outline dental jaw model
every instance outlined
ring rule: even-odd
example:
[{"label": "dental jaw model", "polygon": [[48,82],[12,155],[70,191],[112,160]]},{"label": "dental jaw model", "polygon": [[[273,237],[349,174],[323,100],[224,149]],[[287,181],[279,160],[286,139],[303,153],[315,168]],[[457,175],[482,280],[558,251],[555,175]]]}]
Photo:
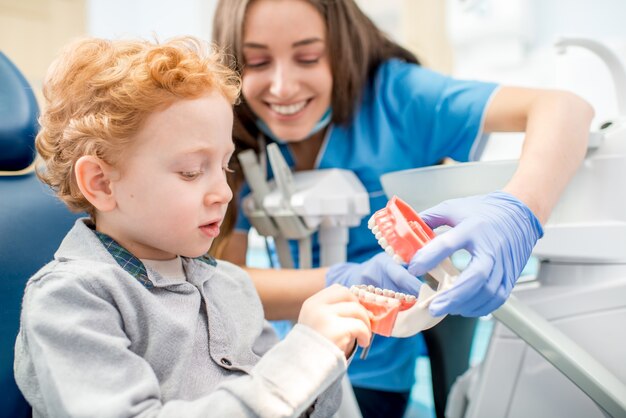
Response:
[{"label": "dental jaw model", "polygon": [[372,333],[387,336],[398,336],[393,334],[394,328],[398,320],[398,315],[402,319],[402,314],[408,311],[416,305],[417,298],[412,295],[408,295],[386,289],[375,288],[374,286],[362,285],[354,285],[349,289],[354,295],[358,297],[359,301],[372,315],[370,322]]},{"label": "dental jaw model", "polygon": [[[446,316],[432,317],[428,310],[430,303],[440,292],[450,288],[459,273],[448,258],[428,273],[433,279],[426,278],[427,285],[422,286],[418,296],[408,295],[370,286],[352,286],[351,291],[358,297],[361,304],[373,314],[372,325],[372,332],[383,336],[402,337],[410,337],[437,324]],[[435,236],[434,232],[424,223],[416,212],[407,204],[395,195],[384,208],[374,213],[367,224],[383,249],[399,264],[408,263],[414,254]]]}]

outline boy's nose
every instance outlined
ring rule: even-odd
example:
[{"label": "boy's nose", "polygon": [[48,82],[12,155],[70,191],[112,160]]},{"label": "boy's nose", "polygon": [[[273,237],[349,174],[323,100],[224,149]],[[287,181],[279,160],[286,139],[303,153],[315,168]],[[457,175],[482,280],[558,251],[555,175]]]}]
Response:
[{"label": "boy's nose", "polygon": [[231,189],[227,182],[225,175],[220,176],[220,180],[213,184],[211,186],[207,193],[205,194],[204,203],[207,206],[218,203],[222,204],[226,204],[233,198],[233,194]]},{"label": "boy's nose", "polygon": [[285,65],[278,64],[274,66],[271,76],[270,93],[274,96],[280,99],[288,99],[294,96],[297,91],[297,82],[296,75],[294,70]]}]

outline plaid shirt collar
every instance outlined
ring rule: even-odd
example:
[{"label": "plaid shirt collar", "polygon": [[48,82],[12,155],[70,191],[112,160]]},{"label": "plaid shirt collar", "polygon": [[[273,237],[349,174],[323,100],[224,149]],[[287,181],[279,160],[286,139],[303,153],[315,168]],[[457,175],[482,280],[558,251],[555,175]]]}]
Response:
[{"label": "plaid shirt collar", "polygon": [[[143,263],[113,239],[107,235],[98,231],[93,231],[107,250],[122,268],[136,279],[145,287],[149,289],[155,286],[148,276],[147,271]],[[207,254],[196,258],[194,258],[212,266],[216,266],[217,262],[214,258]]]}]

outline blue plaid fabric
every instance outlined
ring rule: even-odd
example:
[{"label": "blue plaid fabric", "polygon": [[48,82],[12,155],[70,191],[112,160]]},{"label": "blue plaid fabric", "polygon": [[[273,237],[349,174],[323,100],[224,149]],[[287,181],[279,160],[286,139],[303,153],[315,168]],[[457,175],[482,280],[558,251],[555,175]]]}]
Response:
[{"label": "blue plaid fabric", "polygon": [[106,234],[94,230],[94,232],[99,239],[120,266],[140,282],[144,286],[149,289],[153,287],[153,284],[148,277],[146,269],[143,263],[114,240]]},{"label": "blue plaid fabric", "polygon": [[[113,239],[107,235],[94,229],[93,231],[116,261],[121,267],[139,281],[144,286],[149,289],[155,287],[148,277],[146,269],[143,263]],[[217,266],[217,262],[215,258],[207,254],[194,258],[214,267]]]}]

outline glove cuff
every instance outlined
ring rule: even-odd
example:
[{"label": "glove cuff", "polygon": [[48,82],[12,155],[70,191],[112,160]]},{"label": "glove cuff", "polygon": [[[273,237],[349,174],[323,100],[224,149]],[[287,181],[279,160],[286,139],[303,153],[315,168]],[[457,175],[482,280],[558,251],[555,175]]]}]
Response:
[{"label": "glove cuff", "polygon": [[489,196],[499,200],[504,200],[513,205],[513,207],[517,209],[527,225],[535,233],[535,239],[538,240],[543,237],[544,233],[543,227],[531,209],[523,202],[515,196],[507,192],[500,190],[488,194]]}]

